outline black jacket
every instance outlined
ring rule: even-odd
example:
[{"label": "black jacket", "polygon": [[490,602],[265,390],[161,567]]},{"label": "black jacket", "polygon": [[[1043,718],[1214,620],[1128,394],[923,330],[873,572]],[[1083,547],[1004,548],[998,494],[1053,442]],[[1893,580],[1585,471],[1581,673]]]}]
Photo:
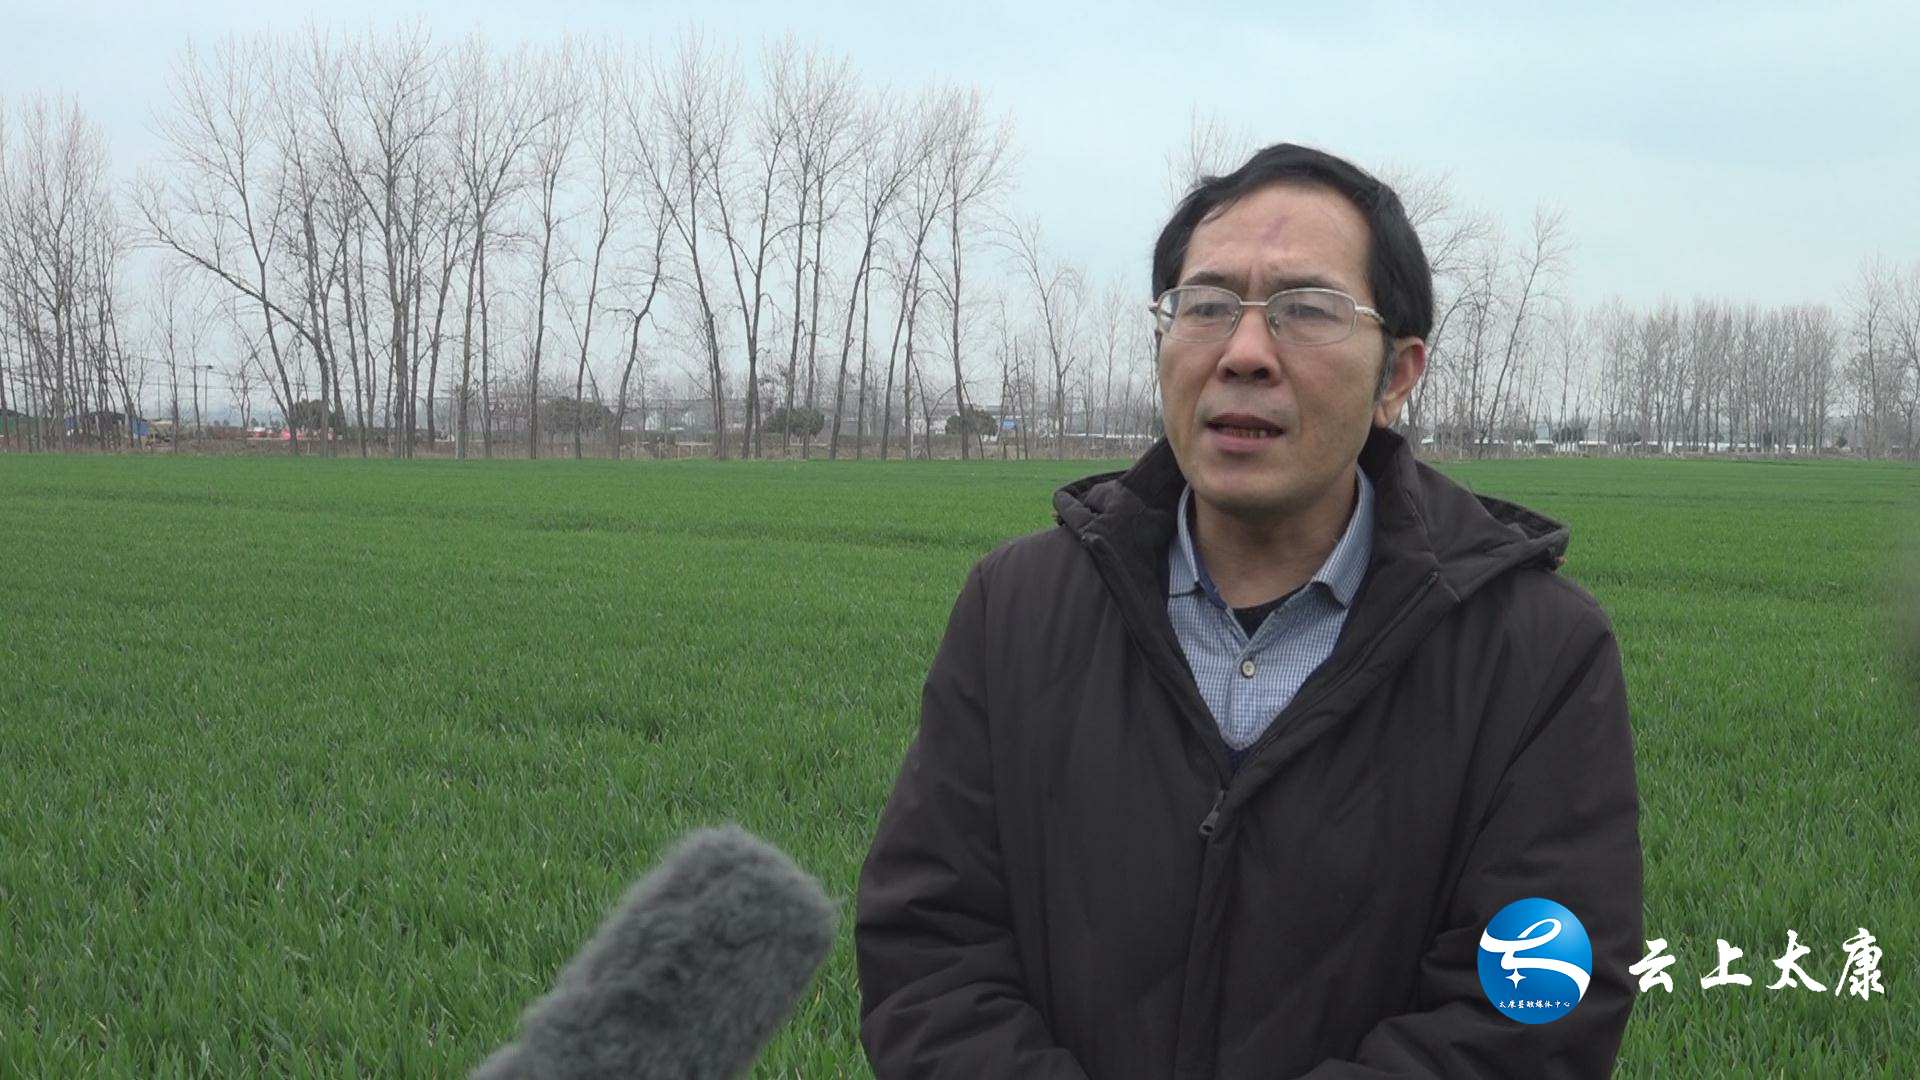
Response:
[{"label": "black jacket", "polygon": [[[1240,1078],[1245,1077],[1602,1077],[1610,1073],[1634,997],[1628,969],[1641,955],[1642,868],[1630,727],[1621,665],[1609,623],[1587,593],[1554,572],[1567,529],[1515,505],[1475,496],[1413,459],[1399,436],[1376,430],[1359,459],[1377,489],[1373,559],[1336,646],[1235,771],[1166,616],[1165,561],[1183,480],[1164,442],[1126,473],[1078,481],[1054,498],[1061,527],[1010,542],[978,562],[964,585],[923,691],[922,716],[860,877],[855,930],[865,1048],[878,1077]],[[1531,896],[1570,907],[1591,936],[1596,964],[1588,994],[1565,1017],[1526,1025],[1495,1010],[1476,971],[1480,934],[1501,907]]]}]

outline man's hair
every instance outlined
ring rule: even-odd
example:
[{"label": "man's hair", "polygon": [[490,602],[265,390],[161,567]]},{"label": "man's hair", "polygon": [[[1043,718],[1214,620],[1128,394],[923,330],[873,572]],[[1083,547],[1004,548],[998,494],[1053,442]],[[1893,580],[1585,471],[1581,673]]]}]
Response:
[{"label": "man's hair", "polygon": [[1276,183],[1327,187],[1344,197],[1360,211],[1368,226],[1368,284],[1382,319],[1391,357],[1391,339],[1410,336],[1425,339],[1431,331],[1434,317],[1432,274],[1421,243],[1396,193],[1386,184],[1349,162],[1318,150],[1282,142],[1260,150],[1236,170],[1224,176],[1204,177],[1178,204],[1153,247],[1152,282],[1155,297],[1176,285],[1194,229],[1208,216],[1256,190]]}]

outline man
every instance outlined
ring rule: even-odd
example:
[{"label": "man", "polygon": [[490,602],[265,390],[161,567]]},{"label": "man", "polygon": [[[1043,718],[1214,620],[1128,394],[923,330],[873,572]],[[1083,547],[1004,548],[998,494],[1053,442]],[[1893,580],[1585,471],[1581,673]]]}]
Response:
[{"label": "man", "polygon": [[[964,585],[923,692],[922,718],[861,875],[855,923],[865,1047],[878,1077],[1225,1078],[1258,1077],[1598,1077],[1610,1072],[1632,1003],[1627,967],[1641,954],[1641,860],[1630,732],[1620,661],[1608,622],[1585,592],[1556,574],[1568,530],[1512,504],[1474,496],[1417,462],[1390,426],[1425,368],[1433,286],[1420,244],[1393,191],[1347,162],[1313,150],[1281,144],[1198,186],[1179,206],[1155,246],[1153,272],[1165,438],[1126,473],[1081,480],[1055,495],[1058,528],[1008,543],[977,563]],[[1571,1012],[1548,1023],[1521,1023],[1494,1008],[1477,970],[1481,933],[1504,906],[1536,896],[1567,906],[1593,941],[1592,983]]]}]

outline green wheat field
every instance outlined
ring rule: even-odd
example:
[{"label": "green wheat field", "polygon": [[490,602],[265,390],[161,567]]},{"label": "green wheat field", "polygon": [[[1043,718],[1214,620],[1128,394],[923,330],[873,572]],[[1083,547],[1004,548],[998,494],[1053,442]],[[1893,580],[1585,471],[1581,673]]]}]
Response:
[{"label": "green wheat field", "polygon": [[[787,850],[842,900],[843,928],[831,959],[755,1074],[767,1077],[862,1077],[849,920],[857,868],[915,720],[919,685],[966,567],[1004,538],[1050,525],[1050,490],[1095,468],[1082,463],[393,462],[0,455],[0,1077],[458,1076],[503,1040],[612,903],[686,828],[734,819]],[[1621,1055],[1620,1076],[1912,1077],[1920,1068],[1920,714],[1900,608],[1919,524],[1920,469],[1853,462],[1540,460],[1449,466],[1460,481],[1569,521],[1575,536],[1567,568],[1612,614],[1630,678],[1643,806],[1648,936],[1667,939],[1675,990],[1642,994]],[[1878,940],[1884,995],[1835,997],[1844,941],[1865,926]],[[1791,928],[1814,950],[1801,963],[1829,991],[1768,990]],[[1740,948],[1752,985],[1702,989],[1720,937]]]}]

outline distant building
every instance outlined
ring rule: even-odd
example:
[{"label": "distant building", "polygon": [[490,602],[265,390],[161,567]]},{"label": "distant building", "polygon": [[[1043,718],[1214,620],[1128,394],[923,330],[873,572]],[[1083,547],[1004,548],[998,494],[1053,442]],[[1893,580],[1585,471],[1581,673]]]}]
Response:
[{"label": "distant building", "polygon": [[146,419],[135,416],[130,421],[125,413],[101,410],[65,417],[65,429],[68,434],[99,438],[115,437],[124,434],[130,434],[133,439],[145,439],[152,434],[151,424]]},{"label": "distant building", "polygon": [[23,438],[30,437],[34,421],[28,414],[9,408],[0,408],[0,442],[7,442],[16,436]]}]

